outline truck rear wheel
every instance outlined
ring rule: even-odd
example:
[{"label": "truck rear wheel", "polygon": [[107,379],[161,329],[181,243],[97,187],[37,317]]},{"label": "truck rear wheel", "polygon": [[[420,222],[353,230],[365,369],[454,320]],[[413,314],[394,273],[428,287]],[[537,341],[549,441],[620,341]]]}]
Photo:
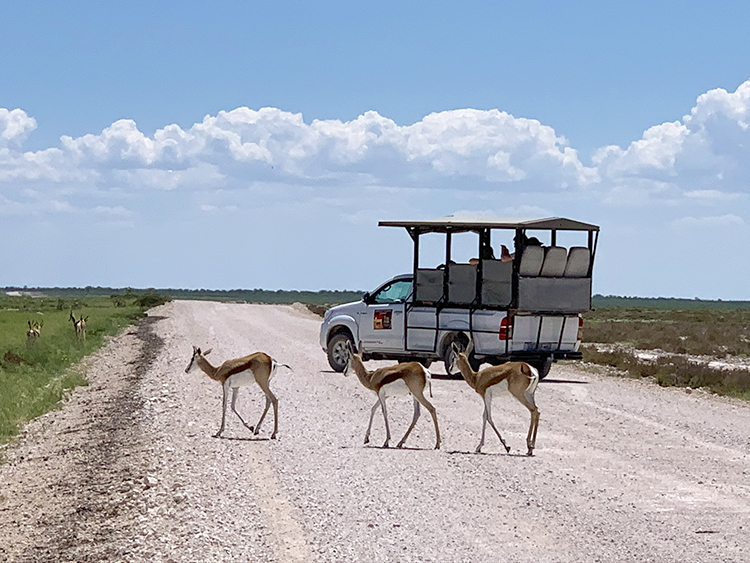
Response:
[{"label": "truck rear wheel", "polygon": [[[465,352],[468,346],[468,339],[462,335],[457,335],[450,340],[445,347],[444,358],[444,364],[445,370],[449,377],[456,379],[461,379],[462,376],[458,370],[454,371],[451,371],[454,353],[452,345],[454,342],[461,352]],[[470,366],[474,371],[478,371],[481,363],[474,355],[473,351],[468,357]]]},{"label": "truck rear wheel", "polygon": [[340,373],[344,371],[348,360],[347,341],[354,349],[354,343],[352,338],[346,333],[341,332],[332,337],[328,344],[327,351],[327,355],[329,363],[333,370]]},{"label": "truck rear wheel", "polygon": [[542,380],[547,376],[550,370],[551,366],[553,362],[552,357],[548,357],[528,362],[532,366],[538,371],[539,375],[539,379]]}]

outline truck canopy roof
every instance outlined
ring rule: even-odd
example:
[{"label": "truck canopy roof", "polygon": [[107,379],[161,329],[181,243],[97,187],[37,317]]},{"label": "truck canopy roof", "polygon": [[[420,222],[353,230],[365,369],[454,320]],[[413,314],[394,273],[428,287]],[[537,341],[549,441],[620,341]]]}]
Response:
[{"label": "truck canopy roof", "polygon": [[378,226],[399,227],[418,230],[420,233],[439,232],[437,233],[477,231],[483,229],[529,229],[552,230],[589,231],[599,231],[599,226],[565,218],[557,217],[538,219],[513,219],[489,218],[480,216],[460,215],[431,220],[411,221],[379,221]]}]

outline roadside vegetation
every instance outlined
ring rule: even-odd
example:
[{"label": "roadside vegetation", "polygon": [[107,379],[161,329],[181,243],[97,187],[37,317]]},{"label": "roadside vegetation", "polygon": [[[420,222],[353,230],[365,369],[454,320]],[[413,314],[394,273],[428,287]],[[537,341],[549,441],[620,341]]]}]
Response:
[{"label": "roadside vegetation", "polygon": [[[583,346],[584,361],[612,367],[625,372],[634,377],[653,377],[661,386],[706,387],[716,393],[750,399],[750,303],[677,300],[638,300],[632,303],[623,298],[604,298],[597,296],[594,310],[584,315]],[[598,301],[611,306],[596,306]],[[733,368],[718,364],[734,364]],[[642,354],[653,350],[654,354]]]},{"label": "roadside vegetation", "polygon": [[[141,317],[146,309],[165,302],[169,298],[152,291],[116,295],[87,296],[72,292],[64,297],[59,295],[14,295],[0,294],[0,444],[5,443],[18,432],[19,425],[54,408],[67,390],[86,383],[84,376],[73,368],[83,357],[94,352],[103,345],[105,336],[115,334]],[[77,336],[70,318],[71,312],[78,318],[86,317],[86,340]],[[38,337],[28,339],[29,322],[34,326],[41,326]]]}]

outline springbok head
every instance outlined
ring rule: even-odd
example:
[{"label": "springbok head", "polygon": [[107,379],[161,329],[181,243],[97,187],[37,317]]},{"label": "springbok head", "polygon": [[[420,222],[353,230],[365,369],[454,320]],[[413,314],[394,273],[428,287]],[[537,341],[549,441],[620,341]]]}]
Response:
[{"label": "springbok head", "polygon": [[211,353],[212,349],[209,349],[204,352],[198,347],[193,346],[193,351],[191,359],[188,365],[185,370],[185,373],[188,373],[194,369],[197,365],[198,359],[207,355]]}]

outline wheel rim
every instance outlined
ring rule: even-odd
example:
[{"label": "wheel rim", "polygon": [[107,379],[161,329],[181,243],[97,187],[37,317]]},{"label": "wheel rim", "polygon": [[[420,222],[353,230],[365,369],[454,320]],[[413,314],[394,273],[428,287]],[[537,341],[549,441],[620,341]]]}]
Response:
[{"label": "wheel rim", "polygon": [[335,362],[342,366],[345,366],[348,360],[348,352],[346,348],[346,344],[347,340],[340,340],[333,345],[332,352],[332,357]]}]

